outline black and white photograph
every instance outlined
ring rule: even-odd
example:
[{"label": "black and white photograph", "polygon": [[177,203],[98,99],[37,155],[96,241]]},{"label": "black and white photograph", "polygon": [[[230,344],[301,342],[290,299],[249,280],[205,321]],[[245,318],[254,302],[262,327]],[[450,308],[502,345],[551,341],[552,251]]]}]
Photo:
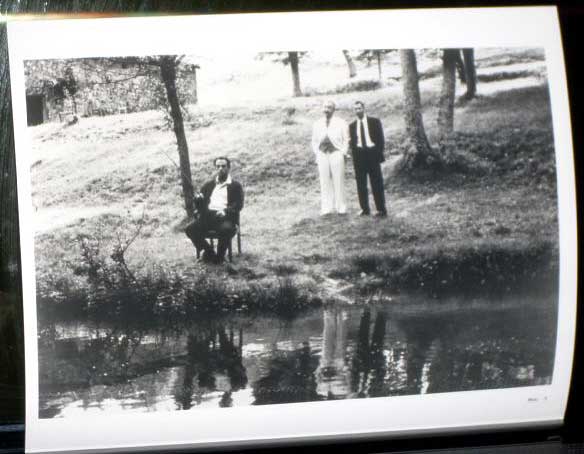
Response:
[{"label": "black and white photograph", "polygon": [[90,413],[171,411],[445,392],[550,384],[553,376],[558,288],[558,240],[555,157],[544,51],[536,48],[457,49],[359,49],[325,53],[296,51],[202,58],[187,55],[26,61],[27,116],[33,147],[31,174],[36,226],[35,241],[39,343],[39,417],[77,417]]},{"label": "black and white photograph", "polygon": [[276,413],[283,403],[314,408],[340,401],[382,402],[389,408],[402,397],[456,394],[458,400],[471,392],[535,388],[545,401],[554,382],[561,299],[560,211],[557,142],[549,77],[549,54],[542,45],[479,46],[475,45],[407,47],[387,41],[383,47],[299,47],[280,50],[250,46],[229,52],[206,50],[187,52],[23,59],[31,219],[28,227],[34,236],[35,318],[38,392],[35,419],[77,421],[137,415],[204,414],[213,408],[217,419],[239,407],[271,406]]}]

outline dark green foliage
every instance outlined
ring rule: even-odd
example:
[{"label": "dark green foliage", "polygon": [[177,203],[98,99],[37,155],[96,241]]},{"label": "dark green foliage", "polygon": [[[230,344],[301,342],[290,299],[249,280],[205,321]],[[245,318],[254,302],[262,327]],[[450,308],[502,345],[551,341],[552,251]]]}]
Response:
[{"label": "dark green foliage", "polygon": [[62,99],[70,96],[74,97],[78,90],[78,84],[73,72],[72,66],[67,66],[64,71],[63,77],[59,77],[53,87],[54,93],[57,98]]},{"label": "dark green foliage", "polygon": [[[430,172],[423,175],[420,171],[415,174],[404,172],[408,179],[442,178],[446,175],[459,174],[470,178],[490,176],[508,179],[530,185],[544,184],[551,192],[555,191],[556,181],[556,172],[553,131],[549,128],[535,124],[531,127],[519,129],[511,125],[503,126],[488,131],[480,130],[469,132],[456,131],[439,145],[436,152],[441,159],[435,161]],[[392,154],[403,154],[408,144],[401,133],[389,138],[388,145]]]},{"label": "dark green foliage", "polygon": [[531,77],[541,77],[542,75],[540,71],[528,70],[523,70],[519,71],[503,71],[489,74],[485,74],[477,75],[477,80],[481,82],[490,82],[522,78]]},{"label": "dark green foliage", "polygon": [[398,51],[395,49],[367,49],[361,51],[356,57],[357,61],[358,60],[366,61],[369,66],[377,59],[378,55],[381,56]]},{"label": "dark green foliage", "polygon": [[506,175],[532,183],[546,183],[553,191],[556,176],[555,167],[555,157],[553,149],[553,132],[547,129],[535,128],[517,132],[516,128],[506,127],[489,134],[473,133],[456,133],[441,151],[444,155],[447,163],[453,170],[462,172],[483,174],[491,172],[501,176]]},{"label": "dark green foliage", "polygon": [[316,390],[317,385],[314,373],[318,365],[318,358],[311,355],[310,345],[306,344],[301,348],[292,352],[280,351],[269,360],[269,373],[257,381],[253,387],[253,393],[255,398],[254,405],[260,405],[297,402],[306,402],[323,400]]},{"label": "dark green foliage", "polygon": [[[290,320],[306,310],[320,305],[320,300],[308,297],[289,277],[283,277],[273,284],[251,285],[237,291],[232,290],[218,278],[212,278],[204,271],[199,274],[184,274],[159,267],[146,272],[131,270],[126,262],[124,254],[131,241],[124,244],[116,244],[108,250],[104,247],[103,240],[94,236],[84,236],[77,239],[81,258],[80,263],[74,268],[72,276],[45,274],[37,276],[37,299],[39,310],[39,321],[44,327],[47,323],[68,320],[88,320],[99,324],[115,320],[127,326],[157,327],[161,322],[177,326],[202,316],[210,319],[230,314],[253,315],[273,315]],[[283,267],[281,275],[291,274],[294,270]]]},{"label": "dark green foliage", "polygon": [[439,296],[452,293],[474,295],[479,294],[485,296],[512,293],[526,290],[553,289],[558,286],[558,262],[557,253],[550,244],[544,244],[531,248],[513,248],[502,246],[467,247],[449,251],[433,250],[425,253],[421,251],[418,255],[370,255],[353,258],[353,274],[367,273],[383,278],[377,284],[394,291],[414,290],[428,293],[432,296]]},{"label": "dark green foliage", "polygon": [[381,83],[377,80],[360,80],[358,81],[352,81],[345,84],[339,85],[333,89],[329,90],[320,90],[308,88],[304,89],[304,96],[316,96],[337,94],[357,92],[375,90],[381,88]]},{"label": "dark green foliage", "polygon": [[335,89],[334,93],[348,93],[353,92],[368,91],[377,89],[381,87],[381,83],[377,80],[363,80],[359,81],[354,81],[338,87]]}]

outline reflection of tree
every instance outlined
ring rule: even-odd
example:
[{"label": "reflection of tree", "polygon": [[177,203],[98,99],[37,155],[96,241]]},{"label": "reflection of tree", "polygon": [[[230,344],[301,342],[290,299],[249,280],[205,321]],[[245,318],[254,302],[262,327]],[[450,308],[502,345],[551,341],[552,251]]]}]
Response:
[{"label": "reflection of tree", "polygon": [[427,391],[428,393],[447,392],[453,389],[461,389],[461,379],[462,375],[461,366],[452,349],[452,346],[447,337],[441,336],[441,348],[437,349],[436,355],[429,369],[429,385]]},{"label": "reflection of tree", "polygon": [[354,356],[352,361],[351,376],[351,391],[357,394],[358,397],[365,397],[365,387],[367,383],[367,379],[368,375],[370,358],[369,343],[369,335],[371,315],[369,308],[365,308],[361,316],[360,320],[357,343]]},{"label": "reflection of tree", "polygon": [[307,342],[300,349],[293,351],[277,351],[269,361],[268,366],[268,374],[257,381],[253,387],[253,393],[255,398],[254,405],[315,401],[321,399],[316,391],[316,381],[314,377],[317,361],[311,354],[311,349]]},{"label": "reflection of tree", "polygon": [[406,365],[407,385],[407,390],[408,394],[420,394],[422,390],[422,374],[424,366],[430,346],[437,333],[438,326],[421,319],[402,320],[401,325],[407,339],[407,361]]},{"label": "reflection of tree", "polygon": [[369,397],[378,397],[386,395],[384,387],[384,382],[386,370],[386,361],[384,353],[384,342],[386,322],[386,314],[383,312],[379,312],[376,318],[372,337],[370,354],[371,360],[371,379],[369,389]]},{"label": "reflection of tree", "polygon": [[100,385],[108,385],[125,382],[138,373],[139,366],[132,367],[132,360],[143,339],[143,333],[138,331],[134,332],[130,330],[123,332],[112,330],[96,329],[89,340],[84,341],[77,339],[65,339],[55,340],[53,346],[55,353],[56,359],[65,359],[70,367],[53,371],[60,376],[68,375],[66,379],[68,383],[87,386]]},{"label": "reflection of tree", "polygon": [[440,330],[436,332],[440,345],[429,369],[429,393],[484,389],[491,389],[549,383],[553,370],[554,328],[549,332],[551,325],[536,312],[524,313],[511,311],[505,314],[504,323],[501,314],[493,313],[480,314],[480,322],[469,323],[462,315],[452,319]]},{"label": "reflection of tree", "polygon": [[[225,373],[229,379],[229,389],[224,389],[224,393],[219,403],[222,407],[231,406],[233,401],[231,395],[233,391],[237,391],[247,386],[247,378],[245,369],[242,363],[241,348],[234,345],[234,337],[233,330],[230,330],[229,337],[224,326],[205,330],[198,329],[196,334],[189,335],[187,341],[187,355],[182,382],[175,391],[175,401],[180,409],[190,409],[193,405],[193,398],[195,406],[200,404],[205,394],[217,390],[217,375]],[[239,343],[241,346],[242,338],[242,332],[240,329]]]}]

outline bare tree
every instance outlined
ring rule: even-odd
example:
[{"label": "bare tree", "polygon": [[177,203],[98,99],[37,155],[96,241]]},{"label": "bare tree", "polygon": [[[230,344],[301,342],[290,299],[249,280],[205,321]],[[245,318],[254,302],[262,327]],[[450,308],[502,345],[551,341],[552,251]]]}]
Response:
[{"label": "bare tree", "polygon": [[400,56],[402,71],[402,78],[404,97],[404,117],[406,129],[406,134],[412,145],[407,156],[405,158],[409,167],[417,166],[422,160],[427,161],[427,157],[433,154],[424,127],[421,106],[421,100],[419,86],[419,79],[415,52],[411,49],[400,50]]},{"label": "bare tree", "polygon": [[470,100],[476,96],[477,85],[477,81],[476,68],[474,56],[474,48],[466,48],[462,50],[464,61],[465,77],[466,87],[466,92],[463,96],[463,100]]},{"label": "bare tree", "polygon": [[440,140],[451,134],[454,128],[454,106],[456,83],[456,70],[457,58],[460,54],[459,49],[444,49],[442,57],[443,62],[442,67],[442,84],[439,102],[438,118],[437,120],[439,131]]},{"label": "bare tree", "polygon": [[349,77],[352,78],[356,76],[357,72],[356,67],[352,58],[348,50],[342,50],[344,56],[348,66],[349,73]]},{"label": "bare tree", "polygon": [[389,54],[396,51],[395,49],[367,49],[360,52],[360,54],[356,58],[360,60],[364,60],[367,62],[367,66],[371,66],[372,61],[375,60],[377,64],[378,79],[381,85],[383,85],[383,62],[385,55]]},{"label": "bare tree", "polygon": [[290,65],[292,74],[293,86],[293,96],[296,97],[302,96],[302,93],[300,85],[299,66],[299,57],[298,52],[288,52],[288,58]]},{"label": "bare tree", "polygon": [[163,56],[159,57],[160,71],[161,78],[164,84],[170,109],[170,114],[172,118],[174,132],[177,141],[180,165],[181,182],[186,211],[188,216],[194,216],[194,195],[188,148],[184,127],[184,122],[176,87],[176,69],[182,58],[174,56]]},{"label": "bare tree", "polygon": [[256,58],[263,60],[266,59],[286,65],[290,65],[292,77],[293,87],[292,95],[295,97],[299,97],[303,95],[301,88],[299,70],[299,63],[301,58],[307,54],[307,52],[301,51],[288,51],[286,52],[262,52],[258,54]]},{"label": "bare tree", "polygon": [[185,210],[189,217],[194,216],[194,190],[192,182],[192,175],[190,166],[189,151],[184,126],[184,120],[177,88],[177,68],[181,63],[184,56],[168,55],[155,57],[125,57],[108,59],[111,65],[121,65],[125,68],[132,67],[136,67],[136,74],[153,74],[148,68],[154,68],[164,86],[174,133],[176,138],[179,157],[179,164],[180,174]]},{"label": "bare tree", "polygon": [[375,53],[377,62],[378,72],[378,79],[381,84],[383,83],[382,72],[382,61],[383,51],[379,50],[376,50]]}]

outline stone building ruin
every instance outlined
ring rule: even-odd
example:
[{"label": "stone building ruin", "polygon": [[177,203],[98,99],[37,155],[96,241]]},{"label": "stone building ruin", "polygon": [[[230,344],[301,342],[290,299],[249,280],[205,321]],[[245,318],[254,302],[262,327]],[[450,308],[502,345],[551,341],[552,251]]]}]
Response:
[{"label": "stone building ruin", "polygon": [[[37,60],[25,62],[25,71],[27,122],[29,126],[50,122],[69,122],[80,117],[100,116],[131,113],[162,108],[166,108],[166,94],[157,67],[143,68],[114,62],[110,59],[81,59],[77,60]],[[198,65],[183,63],[177,69],[177,89],[183,105],[197,104],[197,88],[196,73]]]}]

